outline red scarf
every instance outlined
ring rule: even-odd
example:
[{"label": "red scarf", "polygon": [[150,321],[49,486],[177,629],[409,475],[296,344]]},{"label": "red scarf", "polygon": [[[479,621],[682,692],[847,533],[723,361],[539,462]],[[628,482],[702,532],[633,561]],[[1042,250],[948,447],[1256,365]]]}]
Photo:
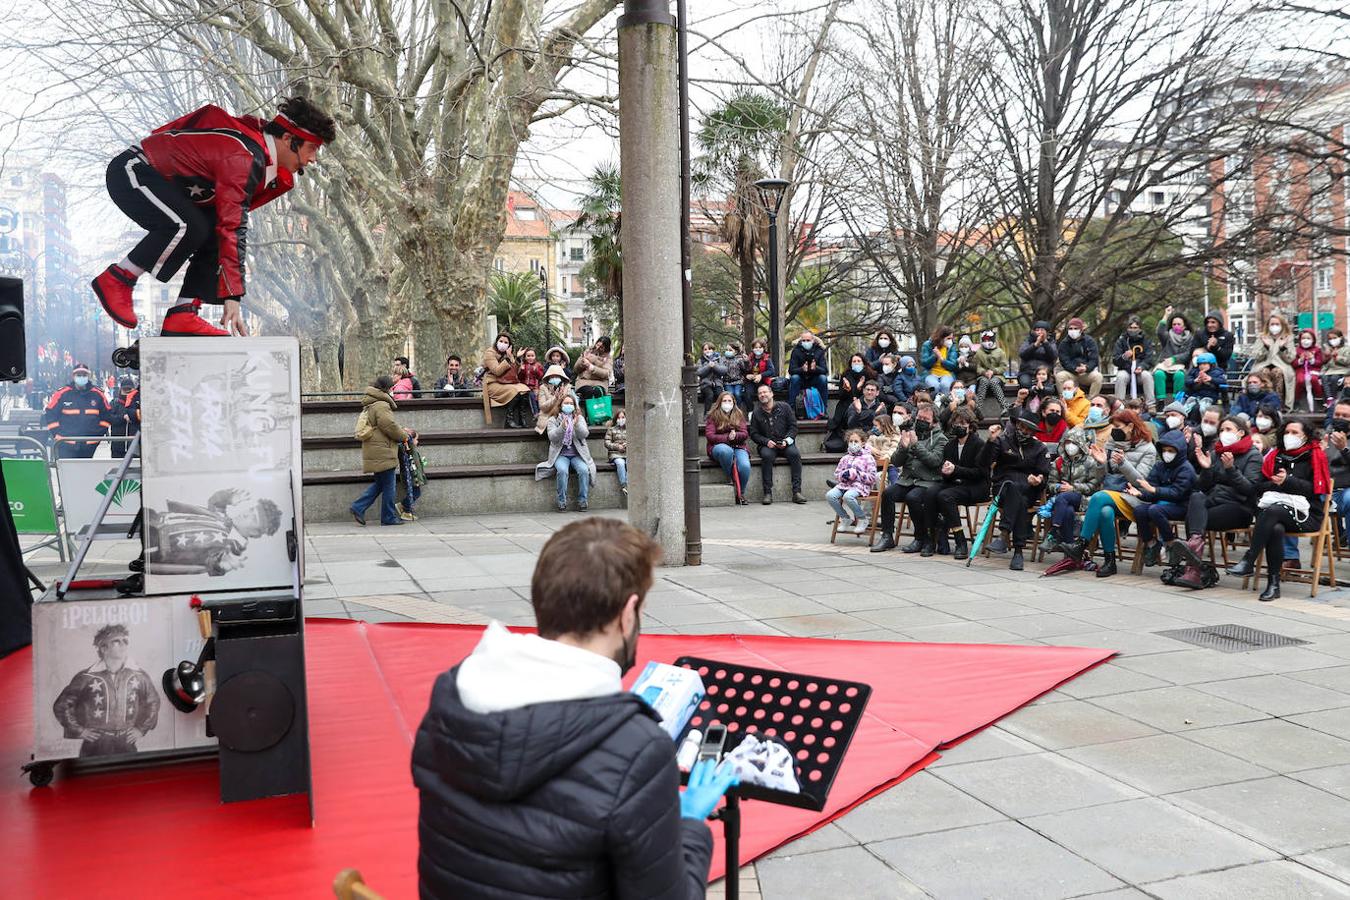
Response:
[{"label": "red scarf", "polygon": [[1216,442],[1213,448],[1212,452],[1219,453],[1232,453],[1235,458],[1244,454],[1252,448],[1253,444],[1252,437],[1248,434],[1244,434],[1238,441],[1231,445],[1225,446],[1220,442]]},{"label": "red scarf", "polygon": [[1275,472],[1275,458],[1282,453],[1294,457],[1298,457],[1311,452],[1311,463],[1313,479],[1313,494],[1324,495],[1331,490],[1331,480],[1328,462],[1319,442],[1308,441],[1295,450],[1273,449],[1267,452],[1263,460],[1261,470],[1263,476],[1268,479],[1272,478]]}]

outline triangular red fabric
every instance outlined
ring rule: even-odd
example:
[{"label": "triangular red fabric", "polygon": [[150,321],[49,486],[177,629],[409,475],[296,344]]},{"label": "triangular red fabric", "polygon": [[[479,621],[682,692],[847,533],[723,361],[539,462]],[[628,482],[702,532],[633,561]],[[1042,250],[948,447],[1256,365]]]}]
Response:
[{"label": "triangular red fabric", "polygon": [[[91,876],[129,896],[319,896],[339,870],[354,866],[386,898],[416,894],[417,798],[409,768],[410,743],[426,707],[432,679],[467,655],[482,634],[479,627],[411,624],[381,625],[314,619],[306,627],[315,818],[311,828],[307,802],[299,797],[221,805],[214,763],[207,761],[61,778],[50,788],[33,789],[15,777],[0,779],[0,822],[6,823],[0,858],[16,896],[75,896],[87,891]],[[743,802],[742,864],[815,828],[937,758],[934,752],[963,738],[1112,655],[1107,649],[837,641],[757,636],[643,636],[637,671],[649,659],[668,662],[685,655],[864,682],[874,688],[866,712],[833,786],[827,808],[818,813],[751,801]],[[0,661],[0,770],[12,773],[29,758],[32,735],[31,655],[26,650]],[[719,825],[712,826],[718,840],[712,878],[724,871]]]}]

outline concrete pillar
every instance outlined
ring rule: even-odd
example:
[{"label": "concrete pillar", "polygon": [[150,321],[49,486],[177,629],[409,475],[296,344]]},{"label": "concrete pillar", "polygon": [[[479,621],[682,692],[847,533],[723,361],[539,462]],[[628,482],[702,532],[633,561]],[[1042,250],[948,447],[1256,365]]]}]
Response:
[{"label": "concrete pillar", "polygon": [[680,390],[682,319],[679,226],[679,148],[675,26],[666,0],[625,0],[625,11],[618,28],[625,374],[629,438],[629,522],[653,536],[663,548],[666,566],[685,564],[684,498],[682,480],[682,408]]}]

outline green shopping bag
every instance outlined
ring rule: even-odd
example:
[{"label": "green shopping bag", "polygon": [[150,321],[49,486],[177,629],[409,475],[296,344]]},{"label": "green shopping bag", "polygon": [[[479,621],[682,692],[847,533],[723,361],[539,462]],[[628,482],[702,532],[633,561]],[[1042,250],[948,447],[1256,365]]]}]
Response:
[{"label": "green shopping bag", "polygon": [[612,421],[613,415],[612,397],[608,394],[584,400],[586,419],[589,425],[603,424]]}]

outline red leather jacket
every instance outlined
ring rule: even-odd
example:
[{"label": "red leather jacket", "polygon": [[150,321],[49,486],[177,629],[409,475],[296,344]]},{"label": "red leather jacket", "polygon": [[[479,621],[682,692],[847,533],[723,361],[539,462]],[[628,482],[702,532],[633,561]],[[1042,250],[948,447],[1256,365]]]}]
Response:
[{"label": "red leather jacket", "polygon": [[245,294],[245,259],[248,212],[291,190],[294,182],[292,173],[277,166],[274,139],[263,133],[264,119],[234,116],[213,105],[208,105],[160,127],[140,143],[141,152],[152,167],[181,188],[198,206],[213,208],[219,255],[218,298],[238,298]]}]

